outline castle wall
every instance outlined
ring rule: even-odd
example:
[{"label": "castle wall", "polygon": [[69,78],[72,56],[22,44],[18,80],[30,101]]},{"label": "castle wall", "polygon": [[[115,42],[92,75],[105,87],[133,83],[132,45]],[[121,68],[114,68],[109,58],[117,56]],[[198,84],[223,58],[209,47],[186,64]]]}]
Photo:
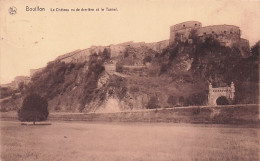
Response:
[{"label": "castle wall", "polygon": [[139,47],[146,46],[146,43],[144,42],[139,42],[135,43],[132,41],[124,43],[114,45],[110,45],[109,47],[111,52],[111,56],[112,58],[122,55],[126,50],[126,48],[132,46],[130,47],[135,47],[135,48]]},{"label": "castle wall", "polygon": [[152,43],[147,43],[146,46],[157,52],[162,52],[162,50],[166,48],[169,44],[169,40],[165,40],[161,41]]},{"label": "castle wall", "polygon": [[30,77],[31,77],[36,74],[42,71],[44,68],[39,68],[37,69],[30,69]]},{"label": "castle wall", "polygon": [[106,71],[110,73],[112,73],[116,71],[116,64],[105,64],[104,66]]},{"label": "castle wall", "polygon": [[20,83],[24,82],[22,83],[27,84],[30,82],[30,77],[26,76],[16,76],[14,79],[15,88],[18,88]]},{"label": "castle wall", "polygon": [[186,22],[181,23],[171,26],[170,29],[170,37],[169,42],[170,44],[174,42],[176,33],[178,33],[182,35],[182,38],[180,39],[188,38],[189,34],[192,29],[197,29],[201,27],[202,27],[202,23],[197,21],[188,21]]},{"label": "castle wall", "polygon": [[181,23],[177,24],[170,27],[170,36],[169,40],[165,40],[158,42],[150,43],[140,42],[136,43],[132,41],[126,42],[124,43],[106,46],[93,46],[87,49],[81,50],[77,50],[60,56],[54,60],[59,60],[68,63],[73,62],[77,63],[80,62],[89,61],[89,56],[92,54],[102,52],[106,48],[110,49],[111,58],[115,58],[119,56],[123,55],[127,47],[132,47],[136,48],[141,47],[147,47],[157,52],[160,52],[170,44],[172,44],[175,40],[176,34],[183,43],[188,40],[189,44],[193,42],[188,39],[192,30],[196,30],[198,36],[203,40],[208,37],[215,37],[222,45],[229,46],[235,46],[239,48],[243,57],[248,57],[250,53],[250,50],[248,41],[240,38],[241,34],[239,27],[232,25],[217,25],[202,27],[202,23],[198,21],[188,21]]},{"label": "castle wall", "polygon": [[239,27],[231,25],[215,25],[213,26],[208,26],[200,28],[197,31],[197,35],[202,38],[205,38],[211,36],[217,39],[222,44],[228,46],[232,46],[233,43],[237,41],[239,41],[240,37],[240,31]]},{"label": "castle wall", "polygon": [[74,55],[81,50],[75,50],[75,51],[67,53],[57,57],[55,60],[59,60],[66,59],[68,57],[70,57]]},{"label": "castle wall", "polygon": [[79,62],[89,61],[89,55],[91,55],[90,49],[84,49],[86,50],[82,50],[75,55],[73,60],[71,61],[76,63]]},{"label": "castle wall", "polygon": [[245,39],[242,39],[242,38],[236,43],[238,43],[237,47],[238,47],[243,57],[249,57],[250,55],[250,48],[249,41]]},{"label": "castle wall", "polygon": [[197,31],[198,36],[202,36],[210,34],[211,35],[224,35],[232,37],[239,38],[240,36],[240,31],[239,27],[232,25],[214,25],[212,26],[208,26],[199,28]]},{"label": "castle wall", "polygon": [[170,30],[175,31],[181,30],[182,29],[193,28],[197,28],[202,27],[202,23],[198,21],[186,21],[188,22],[183,22],[172,26],[171,25]]},{"label": "castle wall", "polygon": [[56,58],[55,60],[58,60],[67,63],[73,62],[76,63],[87,61],[89,61],[89,57],[91,54],[103,52],[105,48],[109,49],[110,50],[111,58],[113,58],[117,57],[121,55],[125,52],[127,47],[132,47],[136,48],[141,47],[147,47],[152,49],[158,52],[160,52],[169,45],[169,40],[163,40],[163,41],[152,43],[139,42],[135,43],[132,41],[114,45],[104,46],[92,46],[89,48],[82,50],[76,50],[76,51],[65,54]]},{"label": "castle wall", "polygon": [[204,39],[208,37],[213,37],[219,40],[219,41],[222,45],[231,46],[236,42],[241,40],[240,39],[241,33],[239,27],[232,25],[217,25],[202,27],[201,23],[197,21],[187,21],[189,22],[184,22],[170,27],[170,44],[174,42],[175,40],[176,34],[180,40],[184,42],[184,41],[188,40],[190,33],[192,30],[196,30],[198,36],[202,39]]},{"label": "castle wall", "polygon": [[127,46],[129,46],[135,43],[132,41],[128,42],[127,42],[114,45],[113,44],[109,46],[111,54],[111,58],[117,57],[121,55],[125,52]]},{"label": "castle wall", "polygon": [[104,46],[91,46],[90,48],[82,50],[77,50],[73,52],[60,56],[54,60],[58,60],[66,63],[72,63],[70,62],[77,63],[82,62],[89,61],[89,57],[91,54],[103,52],[106,47]]},{"label": "castle wall", "polygon": [[187,40],[189,36],[191,31],[193,28],[187,28],[185,29],[181,29],[177,31],[172,32],[172,34],[170,35],[172,35],[170,39],[170,43],[173,43],[175,40],[178,33],[178,36],[182,42]]},{"label": "castle wall", "polygon": [[122,73],[128,75],[136,75],[143,76],[147,76],[147,72],[144,71],[148,68],[144,65],[133,65],[135,66],[127,65],[123,65],[122,68]]}]

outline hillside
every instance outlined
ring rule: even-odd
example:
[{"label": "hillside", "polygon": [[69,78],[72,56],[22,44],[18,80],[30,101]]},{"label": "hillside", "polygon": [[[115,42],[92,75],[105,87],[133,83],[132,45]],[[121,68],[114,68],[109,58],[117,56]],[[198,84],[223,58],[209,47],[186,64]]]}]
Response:
[{"label": "hillside", "polygon": [[[23,96],[32,92],[38,93],[48,99],[49,103],[49,108],[56,111],[89,112],[109,112],[134,109],[158,108],[162,108],[178,106],[201,105],[207,105],[208,86],[210,82],[215,87],[230,85],[233,81],[236,87],[235,100],[232,102],[237,104],[250,103],[257,103],[259,94],[258,87],[258,66],[259,62],[257,53],[247,58],[243,58],[240,50],[235,47],[222,46],[215,38],[207,38],[204,42],[197,38],[196,35],[191,35],[192,43],[188,42],[178,41],[160,51],[154,50],[150,47],[144,45],[132,46],[127,46],[122,54],[117,55],[117,57],[111,57],[111,51],[105,48],[101,51],[91,54],[87,61],[81,62],[70,62],[66,63],[58,60],[51,62],[40,72],[34,75],[30,83],[23,91]],[[116,64],[116,71],[106,69],[105,66],[111,64]],[[10,105],[12,100],[2,105],[5,106]],[[254,48],[260,48],[256,44]]]}]

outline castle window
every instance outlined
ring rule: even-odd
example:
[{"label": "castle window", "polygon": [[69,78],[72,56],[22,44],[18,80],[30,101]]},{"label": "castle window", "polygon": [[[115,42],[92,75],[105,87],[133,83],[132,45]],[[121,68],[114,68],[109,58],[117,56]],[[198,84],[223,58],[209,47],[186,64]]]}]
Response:
[{"label": "castle window", "polygon": [[226,34],[226,31],[224,31],[224,34]]},{"label": "castle window", "polygon": [[232,31],[230,31],[230,34],[232,34]]},{"label": "castle window", "polygon": [[197,24],[194,25],[197,26]]},{"label": "castle window", "polygon": [[214,34],[214,31],[212,31],[212,34]]},{"label": "castle window", "polygon": [[205,35],[206,35],[206,32],[202,33]]},{"label": "castle window", "polygon": [[184,23],[183,26],[184,27],[185,27]]}]

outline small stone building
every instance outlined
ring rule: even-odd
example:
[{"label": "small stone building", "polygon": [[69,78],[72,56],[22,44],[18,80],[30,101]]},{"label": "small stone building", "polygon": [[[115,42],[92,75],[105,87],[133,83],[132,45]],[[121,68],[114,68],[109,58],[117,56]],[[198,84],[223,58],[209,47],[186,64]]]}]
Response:
[{"label": "small stone building", "polygon": [[224,98],[225,99],[228,101],[228,104],[232,104],[230,103],[234,100],[235,94],[235,87],[233,82],[232,81],[230,88],[229,86],[227,87],[223,87],[213,88],[211,82],[209,85],[208,103],[208,105],[213,105],[213,106],[217,105],[218,99]]}]

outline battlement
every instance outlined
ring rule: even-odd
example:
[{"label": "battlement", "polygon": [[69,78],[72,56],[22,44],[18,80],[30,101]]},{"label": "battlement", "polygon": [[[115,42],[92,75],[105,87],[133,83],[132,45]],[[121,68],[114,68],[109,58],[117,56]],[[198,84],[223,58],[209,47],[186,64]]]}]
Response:
[{"label": "battlement", "polygon": [[231,25],[227,25],[226,24],[222,25],[215,25],[202,27],[197,30],[198,37],[199,36],[203,36],[208,34],[213,35],[224,35],[233,34],[238,36],[239,38],[240,36],[240,30],[238,26]]}]

